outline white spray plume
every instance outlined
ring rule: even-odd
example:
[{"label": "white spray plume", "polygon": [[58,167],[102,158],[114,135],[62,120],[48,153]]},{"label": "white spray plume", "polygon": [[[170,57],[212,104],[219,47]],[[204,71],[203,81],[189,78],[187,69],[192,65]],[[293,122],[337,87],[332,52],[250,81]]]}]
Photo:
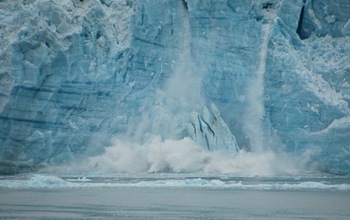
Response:
[{"label": "white spray plume", "polygon": [[114,146],[107,147],[104,154],[90,158],[87,167],[92,170],[109,173],[117,172],[136,173],[156,173],[160,172],[183,173],[223,174],[230,174],[238,176],[274,176],[284,174],[292,174],[296,169],[291,160],[271,152],[257,153],[253,153],[241,151],[237,154],[228,154],[227,152],[219,151],[211,152],[197,145],[194,141],[189,138],[185,138],[181,140],[168,140],[162,141],[159,137],[155,137],[149,142],[143,145],[124,143],[117,139]]}]

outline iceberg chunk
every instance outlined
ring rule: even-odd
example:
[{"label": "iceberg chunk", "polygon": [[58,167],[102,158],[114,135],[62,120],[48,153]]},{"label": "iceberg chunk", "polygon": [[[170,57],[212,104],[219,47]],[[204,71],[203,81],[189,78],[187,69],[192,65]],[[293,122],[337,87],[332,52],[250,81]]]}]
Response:
[{"label": "iceberg chunk", "polygon": [[224,150],[234,152],[238,152],[239,150],[235,137],[231,132],[225,121],[221,118],[220,113],[216,106],[212,103],[210,111],[205,106],[202,114],[197,112],[193,112],[193,121],[188,127],[190,137],[196,141],[200,146],[206,146],[210,151],[219,150]]}]

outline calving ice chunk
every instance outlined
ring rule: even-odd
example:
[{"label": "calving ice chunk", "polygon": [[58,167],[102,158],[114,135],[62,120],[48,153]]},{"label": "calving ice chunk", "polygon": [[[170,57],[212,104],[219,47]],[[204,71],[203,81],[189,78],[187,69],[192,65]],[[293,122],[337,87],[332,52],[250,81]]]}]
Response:
[{"label": "calving ice chunk", "polygon": [[[238,173],[237,169],[256,166],[239,159],[240,152],[248,152],[255,156],[268,154],[271,161],[284,155],[302,162],[305,167],[338,174],[349,174],[350,119],[350,65],[349,3],[342,0],[295,1],[281,0],[204,1],[198,0],[185,1],[169,0],[159,1],[111,0],[69,1],[46,0],[18,1],[3,0],[0,4],[0,173],[16,173],[76,160],[104,155],[105,147],[114,145],[112,140],[116,137],[141,146],[160,146],[152,150],[141,148],[136,152],[128,145],[116,151],[126,157],[117,159],[122,165],[129,155],[148,153],[149,158],[138,164],[135,169],[158,172],[163,165],[176,172],[201,170],[209,168],[196,160],[182,168],[176,152],[186,152],[182,156],[205,155],[199,157],[206,161],[209,153],[229,152],[225,166],[236,169],[223,169],[220,165],[213,169]],[[150,158],[166,150],[171,157],[149,163]],[[173,148],[167,148],[167,144],[178,146]],[[231,157],[239,163],[232,162]]]},{"label": "calving ice chunk", "polygon": [[207,147],[211,151],[219,150],[231,152],[239,152],[239,147],[234,136],[231,132],[225,121],[221,118],[220,113],[216,106],[213,103],[211,106],[211,111],[207,110],[209,109],[204,106],[203,113],[193,112],[192,119],[193,121],[189,123],[187,127],[189,131],[189,136],[196,141],[199,145]]}]

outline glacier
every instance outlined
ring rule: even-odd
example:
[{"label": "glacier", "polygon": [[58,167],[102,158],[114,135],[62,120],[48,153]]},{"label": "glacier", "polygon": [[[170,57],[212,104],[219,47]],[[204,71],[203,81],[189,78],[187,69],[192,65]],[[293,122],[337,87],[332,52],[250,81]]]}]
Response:
[{"label": "glacier", "polygon": [[31,171],[52,165],[63,164],[91,156],[101,155],[114,137],[121,137],[142,144],[152,143],[156,137],[164,141],[190,139],[209,151],[220,151],[234,154],[243,150],[249,152],[284,152],[321,171],[337,174],[350,174],[350,3],[346,0],[234,0],[64,0],[60,1],[38,0],[24,0],[18,1],[2,0],[0,7],[0,174],[7,174]]}]

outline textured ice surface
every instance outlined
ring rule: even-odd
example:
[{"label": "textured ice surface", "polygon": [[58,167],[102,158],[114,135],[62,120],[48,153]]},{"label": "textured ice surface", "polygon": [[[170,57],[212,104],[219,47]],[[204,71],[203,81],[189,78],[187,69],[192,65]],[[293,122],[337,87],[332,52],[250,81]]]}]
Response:
[{"label": "textured ice surface", "polygon": [[1,26],[1,61],[0,78],[1,84],[0,103],[0,123],[1,127],[0,138],[0,159],[3,172],[11,172],[19,167],[30,169],[39,165],[65,161],[71,159],[74,155],[79,155],[93,145],[95,150],[103,140],[108,140],[108,134],[117,132],[119,123],[125,119],[115,114],[122,109],[121,101],[130,91],[131,87],[123,83],[122,74],[123,70],[127,68],[127,61],[131,35],[129,26],[133,11],[132,4],[124,1],[107,1],[101,3],[97,1],[42,1],[2,1],[0,6]]},{"label": "textured ice surface", "polygon": [[144,144],[155,136],[160,136],[162,140],[180,140],[189,136],[205,149],[236,152],[240,149],[257,152],[272,151],[286,151],[322,170],[335,173],[350,173],[350,13],[350,6],[347,0],[302,0],[290,1],[286,0],[254,1],[201,0],[181,1],[172,0],[156,1],[121,0],[59,1],[38,0],[28,1],[15,1],[5,0],[0,3],[0,173],[8,173],[29,170],[50,164],[63,163],[72,159],[101,153],[112,136],[122,136]]}]

